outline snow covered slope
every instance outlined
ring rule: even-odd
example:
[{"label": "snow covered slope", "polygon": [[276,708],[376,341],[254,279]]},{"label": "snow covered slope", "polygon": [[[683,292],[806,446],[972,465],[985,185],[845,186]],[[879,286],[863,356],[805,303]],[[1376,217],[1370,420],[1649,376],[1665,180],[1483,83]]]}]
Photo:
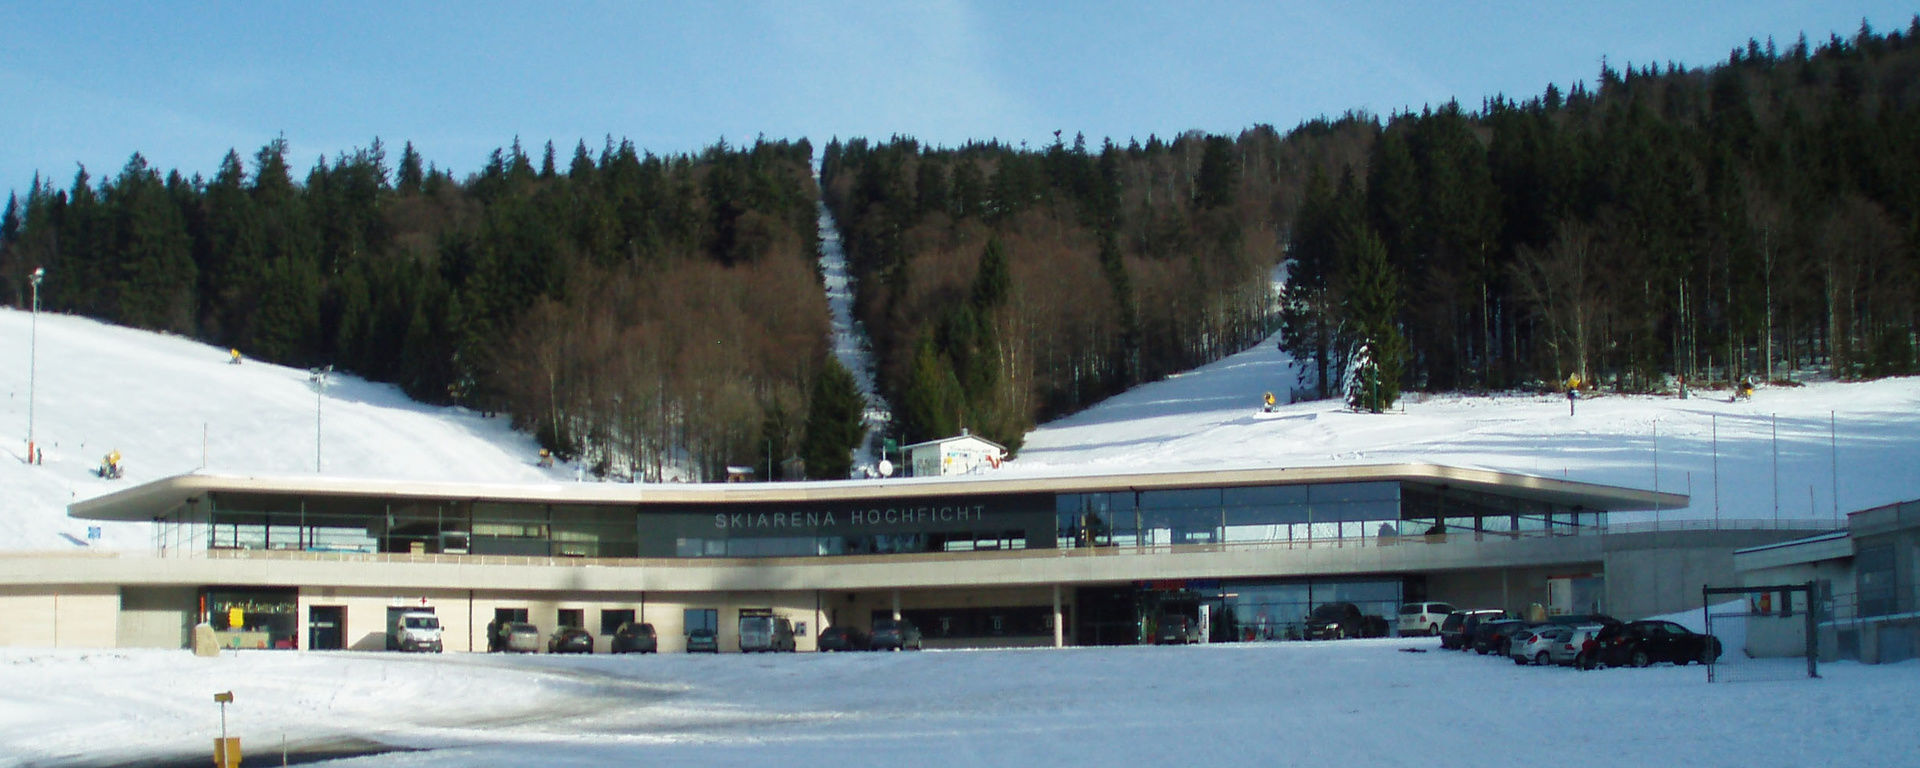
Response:
[{"label": "snow covered slope", "polygon": [[[1392,414],[1352,414],[1335,402],[1299,403],[1261,412],[1262,392],[1286,393],[1294,378],[1288,362],[1271,341],[1208,366],[1136,389],[1030,433],[1021,456],[998,472],[1029,475],[1367,463],[1426,462],[1503,470],[1691,494],[1692,506],[1644,515],[1666,519],[1834,518],[1847,512],[1920,495],[1920,379],[1763,388],[1749,401],[1729,402],[1724,393],[1700,392],[1691,398],[1606,396],[1580,401],[1570,417],[1566,399],[1557,396],[1413,397]],[[0,549],[39,550],[87,546],[87,523],[66,518],[65,505],[147,480],[194,471],[244,475],[285,475],[315,472],[317,414],[319,466],[328,476],[506,483],[575,479],[575,469],[534,467],[537,445],[500,418],[413,403],[394,388],[338,374],[318,397],[306,371],[252,362],[230,366],[227,351],[174,337],[124,329],[77,317],[41,313],[34,331],[29,313],[0,308]],[[145,525],[106,525],[96,546],[122,549],[148,546]],[[25,463],[30,346],[37,346],[32,426],[46,463]],[[111,482],[92,475],[104,453],[121,452],[127,477]]]},{"label": "snow covered slope", "polygon": [[[66,518],[65,505],[153,479],[201,470],[235,475],[287,475],[322,471],[331,476],[461,481],[528,482],[573,476],[569,469],[542,470],[534,465],[538,448],[529,436],[514,433],[504,419],[417,404],[392,387],[336,373],[318,396],[307,371],[250,361],[230,365],[228,351],[174,337],[125,329],[82,318],[41,312],[35,322],[28,312],[0,308],[0,549],[39,550],[85,547],[88,523]],[[96,546],[144,549],[149,543],[145,524],[106,525]],[[126,476],[104,481],[93,474],[104,454],[119,450]],[[45,463],[26,464],[30,367],[33,433]]]},{"label": "snow covered slope", "polygon": [[1304,402],[1262,412],[1262,393],[1285,394],[1294,380],[1289,361],[1272,340],[1205,367],[1129,391],[1082,413],[1042,426],[1028,436],[1021,456],[1000,471],[1034,474],[1418,462],[1474,467],[1689,494],[1689,508],[1634,515],[1651,519],[1823,519],[1920,495],[1920,378],[1761,388],[1751,399],[1731,403],[1727,392],[1697,391],[1690,398],[1605,395],[1579,400],[1570,416],[1567,398],[1558,395],[1410,396],[1393,413],[1354,414],[1337,401]]}]

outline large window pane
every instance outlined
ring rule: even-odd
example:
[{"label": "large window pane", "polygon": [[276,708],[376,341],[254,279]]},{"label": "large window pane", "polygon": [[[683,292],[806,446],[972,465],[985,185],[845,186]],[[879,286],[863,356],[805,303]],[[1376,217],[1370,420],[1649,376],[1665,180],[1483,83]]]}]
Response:
[{"label": "large window pane", "polygon": [[1293,486],[1262,486],[1229,488],[1223,489],[1221,502],[1224,507],[1274,507],[1305,504],[1308,500],[1308,486],[1295,485]]},{"label": "large window pane", "polygon": [[1394,482],[1374,482],[1372,483],[1336,483],[1311,486],[1310,497],[1315,504],[1328,503],[1391,501],[1397,505],[1399,498],[1399,484]]},{"label": "large window pane", "polygon": [[1146,491],[1139,494],[1141,509],[1215,508],[1221,507],[1222,490],[1217,488],[1189,489]]}]

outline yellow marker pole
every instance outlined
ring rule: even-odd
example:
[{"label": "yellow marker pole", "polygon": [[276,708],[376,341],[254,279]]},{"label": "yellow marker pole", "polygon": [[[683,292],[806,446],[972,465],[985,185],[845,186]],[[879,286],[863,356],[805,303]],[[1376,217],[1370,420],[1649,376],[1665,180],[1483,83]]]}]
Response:
[{"label": "yellow marker pole", "polygon": [[225,706],[233,701],[232,691],[214,693],[214,700],[220,705],[221,717],[221,737],[215,741],[213,760],[218,768],[239,768],[241,761],[240,739],[236,737],[227,737]]}]

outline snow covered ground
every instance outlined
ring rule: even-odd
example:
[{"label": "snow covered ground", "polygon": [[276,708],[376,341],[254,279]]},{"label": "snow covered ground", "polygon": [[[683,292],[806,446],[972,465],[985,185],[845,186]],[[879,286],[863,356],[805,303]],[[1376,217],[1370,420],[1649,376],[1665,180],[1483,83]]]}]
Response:
[{"label": "snow covered ground", "polygon": [[[87,522],[66,519],[65,505],[154,479],[198,471],[243,475],[312,474],[318,467],[330,476],[486,482],[541,482],[575,477],[571,468],[538,469],[537,444],[527,435],[514,433],[505,419],[414,403],[396,388],[335,372],[322,393],[316,393],[309,371],[249,361],[233,366],[227,351],[180,338],[120,328],[80,317],[0,309],[0,490],[0,549],[27,550],[69,549],[87,545]],[[113,549],[145,548],[151,543],[145,524],[107,524],[95,546]],[[109,481],[93,475],[103,456],[114,449],[122,454],[125,478]],[[30,398],[33,434],[44,464],[25,464]]]},{"label": "snow covered ground", "polygon": [[1577,401],[1571,415],[1565,395],[1410,396],[1389,414],[1354,413],[1336,401],[1301,402],[1262,412],[1261,395],[1268,390],[1284,395],[1294,380],[1289,360],[1269,342],[1193,371],[1123,393],[1084,412],[1042,426],[1028,435],[1022,454],[1002,472],[1043,474],[1418,462],[1473,467],[1688,494],[1693,502],[1686,508],[1615,516],[1614,520],[1842,519],[1847,512],[1920,497],[1920,378],[1760,388],[1751,399],[1732,402],[1727,391],[1693,391],[1690,397],[1595,395]]},{"label": "snow covered ground", "polygon": [[[202,764],[220,727],[213,692],[233,690],[227,725],[256,756],[358,738],[410,750],[348,760],[345,765],[814,765],[836,760],[907,765],[1288,764],[1470,766],[1496,754],[1568,765],[1920,765],[1920,664],[1823,666],[1821,680],[1799,679],[1793,662],[1734,660],[1737,682],[1707,686],[1698,667],[1576,673],[1434,650],[1429,639],[1201,646],[833,655],[577,658],[235,651],[209,660],[178,651],[0,648],[0,765]],[[1572,417],[1562,397],[1418,397],[1393,414],[1354,415],[1331,403],[1299,403],[1260,413],[1260,393],[1288,391],[1292,372],[1270,343],[1037,429],[1004,473],[1046,474],[1413,461],[1493,468],[1692,494],[1691,506],[1645,517],[1833,520],[1845,512],[1920,495],[1920,379],[1763,389],[1750,401],[1610,396],[1581,401]],[[575,469],[534,467],[535,444],[497,418],[410,403],[393,388],[339,375],[317,395],[306,371],[251,362],[229,366],[225,350],[66,316],[0,311],[0,550],[145,549],[144,525],[107,525],[96,542],[64,512],[68,503],[184,471],[281,476],[314,472],[317,411],[321,471],[330,476],[520,483],[575,480]],[[46,463],[25,464],[30,343],[35,339],[33,429]],[[106,482],[90,472],[111,448],[124,454],[128,477]]]},{"label": "snow covered ground", "polygon": [[1700,666],[1595,671],[1517,666],[1496,657],[1438,650],[1436,640],[1425,639],[869,654],[596,656],[585,657],[454,655],[436,659],[377,653],[238,652],[211,659],[164,651],[0,651],[0,681],[11,693],[0,705],[0,765],[126,764],[139,759],[204,759],[220,726],[212,692],[233,691],[226,722],[247,753],[277,761],[283,737],[291,751],[352,738],[410,750],[341,761],[353,766],[601,765],[798,766],[1215,765],[1478,766],[1491,755],[1569,766],[1659,765],[1767,767],[1913,765],[1920,748],[1920,665],[1827,664],[1813,681],[1791,660],[1768,660],[1744,681],[1707,684]]}]

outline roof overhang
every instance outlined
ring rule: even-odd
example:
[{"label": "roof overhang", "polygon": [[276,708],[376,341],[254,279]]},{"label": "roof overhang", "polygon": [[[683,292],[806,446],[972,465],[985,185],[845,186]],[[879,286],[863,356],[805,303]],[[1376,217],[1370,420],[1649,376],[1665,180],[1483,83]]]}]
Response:
[{"label": "roof overhang", "polygon": [[859,501],[1025,493],[1077,493],[1296,484],[1394,481],[1444,490],[1455,488],[1595,511],[1626,511],[1681,508],[1689,504],[1689,496],[1518,474],[1426,464],[1386,464],[1093,475],[931,478],[740,484],[683,484],[557,483],[512,485],[302,476],[231,476],[195,473],[164,478],[69,505],[71,518],[118,521],[151,521],[208,493],[247,493],[325,497],[378,497],[413,500],[612,505]]}]

